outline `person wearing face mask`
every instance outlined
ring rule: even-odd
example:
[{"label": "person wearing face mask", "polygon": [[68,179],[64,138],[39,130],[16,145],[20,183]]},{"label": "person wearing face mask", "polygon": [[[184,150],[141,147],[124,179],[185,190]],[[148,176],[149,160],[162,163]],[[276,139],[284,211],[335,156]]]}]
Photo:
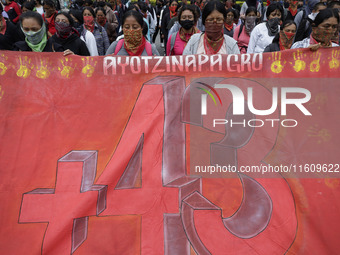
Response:
[{"label": "person wearing face mask", "polygon": [[14,44],[14,50],[19,51],[47,52],[60,52],[64,51],[63,47],[59,44],[55,43],[51,38],[47,39],[47,31],[46,26],[41,15],[36,12],[29,11],[21,15],[19,21],[23,32],[25,36],[25,41],[19,41]]},{"label": "person wearing face mask", "polygon": [[185,48],[182,55],[201,54],[205,54],[209,55],[216,54],[239,54],[240,52],[236,41],[232,38],[227,35],[223,34],[224,22],[227,16],[225,7],[221,2],[217,1],[209,1],[205,6],[202,13],[202,17],[203,25],[205,25],[205,32],[192,35]]},{"label": "person wearing face mask", "polygon": [[280,27],[280,31],[274,38],[271,44],[270,44],[265,48],[264,52],[273,52],[285,50],[290,49],[293,43],[294,37],[296,33],[296,25],[293,20],[287,20],[283,22],[283,23]]},{"label": "person wearing face mask", "polygon": [[312,27],[311,25],[319,11],[327,8],[326,7],[323,2],[320,2],[316,4],[315,5],[311,13],[307,16],[301,20],[300,25],[296,26],[298,27],[295,39],[295,42],[300,41],[304,39],[309,37],[312,31]]},{"label": "person wearing face mask", "polygon": [[168,26],[169,24],[171,19],[177,16],[177,10],[179,6],[178,1],[176,0],[171,0],[169,4],[169,7],[167,12],[164,12],[161,22],[161,30],[164,41],[165,51],[166,53],[166,49],[168,38],[169,29]]},{"label": "person wearing face mask", "polygon": [[109,39],[110,44],[111,43],[116,40],[117,37],[116,28],[113,24],[108,22],[107,20],[106,13],[105,9],[101,7],[97,7],[95,11],[96,16],[96,20],[98,24],[102,26],[106,31]]},{"label": "person wearing face mask", "polygon": [[115,55],[130,56],[158,56],[159,52],[157,51],[156,46],[151,44],[145,39],[145,35],[143,33],[144,22],[143,17],[139,12],[132,10],[125,12],[122,21],[122,26],[124,38],[119,40],[112,43],[106,53],[106,55],[111,55],[111,54]]},{"label": "person wearing face mask", "polygon": [[298,1],[296,0],[288,0],[289,5],[287,9],[286,8],[286,13],[285,20],[293,20],[294,22],[294,19],[296,16],[298,12]]},{"label": "person wearing face mask", "polygon": [[294,19],[294,21],[296,24],[299,29],[300,23],[300,22],[310,14],[312,13],[314,8],[316,4],[320,2],[320,0],[310,0],[306,1],[306,4],[304,8],[298,12]]},{"label": "person wearing face mask", "polygon": [[276,34],[279,33],[279,26],[282,20],[283,14],[283,7],[278,3],[273,3],[268,6],[266,14],[267,18],[267,21],[261,23],[256,26],[251,33],[247,51],[247,53],[261,53],[264,51],[265,47],[269,45],[272,41]]},{"label": "person wearing face mask", "polygon": [[224,29],[223,27],[224,34],[229,35],[227,36],[233,37],[235,26],[236,28],[236,23],[235,25],[234,20],[237,15],[234,9],[227,9],[226,12],[227,12],[227,16],[225,21],[224,24]]},{"label": "person wearing face mask", "polygon": [[315,18],[312,24],[312,32],[309,38],[305,38],[304,40],[297,42],[293,44],[292,49],[299,48],[310,48],[313,52],[321,47],[335,47],[340,45],[332,42],[331,40],[335,33],[338,29],[339,23],[339,16],[338,11],[331,9],[327,8],[320,11]]},{"label": "person wearing face mask", "polygon": [[4,5],[4,10],[7,14],[11,22],[12,22],[15,24],[17,23],[21,14],[21,9],[18,4],[14,1],[10,0],[1,0],[3,5]]},{"label": "person wearing face mask", "polygon": [[[149,24],[147,20],[144,16],[139,8],[138,4],[136,3],[132,4],[130,4],[127,10],[128,11],[134,10],[135,11],[139,13],[143,16],[143,20],[145,25],[143,25],[143,30],[147,31],[146,32],[145,37],[148,42],[150,42],[150,33]],[[123,34],[122,27],[121,27],[119,36],[118,37],[116,40],[118,39],[122,39],[119,37]]]},{"label": "person wearing face mask", "polygon": [[70,9],[69,14],[72,17],[73,21],[73,27],[77,29],[78,31],[82,25],[83,21],[82,23],[82,11],[75,9]]},{"label": "person wearing face mask", "polygon": [[[98,2],[97,7],[95,10],[96,16],[98,7],[100,7],[104,9],[106,11],[104,11],[106,19],[105,23],[110,24],[109,26],[110,31],[112,28],[116,30],[119,24],[116,14],[114,12],[108,5],[109,4],[102,0]],[[99,19],[101,22],[105,21],[103,20],[105,19],[100,17]],[[116,32],[115,34],[111,36],[113,37],[117,36]],[[108,30],[106,26],[105,28],[108,33]],[[98,16],[97,18],[97,22],[99,23],[98,21]],[[102,25],[101,25],[101,26],[105,27]]]},{"label": "person wearing face mask", "polygon": [[[334,1],[330,3],[329,3],[327,7],[328,8],[333,9],[337,11],[338,11],[339,16],[340,14],[340,2],[338,1]],[[333,37],[332,38],[332,42],[339,44],[340,40],[340,26],[339,26],[337,31],[335,33]]]},{"label": "person wearing face mask", "polygon": [[109,47],[110,45],[108,37],[106,30],[95,21],[96,16],[92,8],[90,7],[85,7],[83,10],[82,14],[84,22],[84,23],[80,30],[80,34],[84,36],[85,38],[84,33],[86,33],[86,30],[90,32],[95,36],[98,53],[100,56],[105,55],[105,53]]},{"label": "person wearing face mask", "polygon": [[150,33],[149,42],[153,43],[152,42],[153,34],[155,33],[155,29],[156,25],[155,21],[152,15],[149,11],[148,9],[148,5],[144,2],[138,2],[139,11],[140,11],[144,18],[144,21],[146,21],[148,25],[149,29],[149,35]]},{"label": "person wearing face mask", "polygon": [[245,15],[246,15],[243,23],[236,27],[234,31],[234,34],[233,38],[237,41],[238,46],[240,50],[241,54],[243,54],[247,53],[247,50],[250,38],[251,31],[253,30],[257,23],[257,9],[254,7],[249,7],[246,12]]},{"label": "person wearing face mask", "polygon": [[55,42],[63,46],[65,53],[80,55],[85,56],[89,56],[90,54],[86,45],[79,37],[78,32],[73,26],[73,19],[67,12],[61,12],[56,15],[55,19],[55,23],[56,33],[50,38]]},{"label": "person wearing face mask", "polygon": [[197,13],[195,11],[194,6],[190,5],[185,5],[183,6],[182,6],[178,14],[179,23],[181,27],[178,32],[173,33],[169,38],[167,46],[167,54],[165,55],[182,55],[184,49],[187,43],[193,34],[199,33],[200,31],[196,28],[195,24],[197,23],[198,17]]},{"label": "person wearing face mask", "polygon": [[56,31],[54,21],[57,13],[56,9],[55,4],[52,0],[44,0],[43,6],[44,10],[44,14],[42,16],[47,26],[48,30],[48,37],[51,37]]},{"label": "person wearing face mask", "polygon": [[[201,11],[197,5],[193,4],[190,6],[192,6],[197,14],[198,19],[196,23],[195,22],[195,26],[198,30],[203,31],[205,30],[203,24],[202,26]],[[181,27],[181,26],[178,21],[178,18],[176,18],[176,19],[173,23],[173,24],[170,29],[168,33],[168,41],[170,37],[170,36],[174,33],[178,32]],[[180,8],[177,10],[180,10],[181,6]]]},{"label": "person wearing face mask", "polygon": [[[81,26],[77,28],[78,31],[80,35],[80,39],[85,42],[86,45],[89,51],[91,56],[99,56],[98,51],[96,39],[93,33],[87,29],[86,30],[84,24],[81,24]],[[83,11],[80,12],[80,16],[78,18],[78,12],[72,13],[74,12],[69,12],[71,13],[71,17],[74,16],[73,20],[77,19],[77,21],[82,21],[80,22],[84,23],[83,16]],[[91,9],[93,13],[94,13],[92,9]],[[86,6],[84,9],[87,8]]]}]

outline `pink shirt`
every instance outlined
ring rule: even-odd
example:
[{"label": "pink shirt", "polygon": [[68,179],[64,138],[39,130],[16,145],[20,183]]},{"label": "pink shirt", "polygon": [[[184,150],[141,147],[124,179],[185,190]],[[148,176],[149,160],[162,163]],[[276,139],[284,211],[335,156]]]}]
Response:
[{"label": "pink shirt", "polygon": [[[176,34],[176,36],[175,43],[173,48],[171,52],[171,55],[182,55],[185,47],[187,43],[180,38],[179,33],[178,31]],[[169,56],[170,54],[171,43],[171,39],[174,34],[172,34],[169,38],[167,44],[167,50],[166,55]],[[190,40],[191,35],[187,34],[186,35],[186,39]]]},{"label": "pink shirt", "polygon": [[233,37],[237,42],[238,46],[240,50],[240,53],[243,54],[247,53],[247,48],[249,43],[250,37],[250,35],[246,33],[245,27],[243,24],[243,28],[241,33],[238,37],[241,24],[234,29],[234,33]]}]

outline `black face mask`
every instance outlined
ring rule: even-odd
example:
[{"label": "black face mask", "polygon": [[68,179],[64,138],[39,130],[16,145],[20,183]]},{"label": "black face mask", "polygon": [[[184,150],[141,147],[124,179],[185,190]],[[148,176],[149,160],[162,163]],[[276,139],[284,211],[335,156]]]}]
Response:
[{"label": "black face mask", "polygon": [[266,25],[268,29],[268,32],[269,36],[275,36],[279,31],[279,27],[280,19],[278,18],[273,18],[269,20],[268,19]]},{"label": "black face mask", "polygon": [[191,29],[194,25],[194,21],[192,20],[180,20],[179,22],[182,27],[186,30],[187,30]]}]

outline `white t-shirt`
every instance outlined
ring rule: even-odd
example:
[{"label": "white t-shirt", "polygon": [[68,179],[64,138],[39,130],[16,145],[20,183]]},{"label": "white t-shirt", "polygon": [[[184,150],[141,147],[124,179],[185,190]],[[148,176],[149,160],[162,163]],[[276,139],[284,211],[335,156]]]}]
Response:
[{"label": "white t-shirt", "polygon": [[91,56],[97,56],[99,55],[98,52],[96,40],[94,36],[90,31],[86,30],[85,35],[85,39],[83,35],[81,35],[80,39],[84,41],[88,49]]},{"label": "white t-shirt", "polygon": [[269,36],[268,31],[268,29],[265,22],[259,24],[253,29],[251,33],[247,51],[247,53],[261,53],[264,51],[265,47],[272,43],[272,41],[275,36]]}]

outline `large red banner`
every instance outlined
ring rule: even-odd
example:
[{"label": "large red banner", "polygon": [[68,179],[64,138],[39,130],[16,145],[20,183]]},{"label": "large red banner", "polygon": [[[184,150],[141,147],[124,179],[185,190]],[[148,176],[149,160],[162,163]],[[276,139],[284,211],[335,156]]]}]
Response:
[{"label": "large red banner", "polygon": [[339,254],[340,175],[339,144],[340,48],[330,48],[312,52],[306,48],[266,54],[173,56],[169,57],[83,57],[75,56],[65,57],[56,53],[28,53],[0,52],[0,175],[0,224],[0,254],[103,254],[132,255],[246,254]]}]

